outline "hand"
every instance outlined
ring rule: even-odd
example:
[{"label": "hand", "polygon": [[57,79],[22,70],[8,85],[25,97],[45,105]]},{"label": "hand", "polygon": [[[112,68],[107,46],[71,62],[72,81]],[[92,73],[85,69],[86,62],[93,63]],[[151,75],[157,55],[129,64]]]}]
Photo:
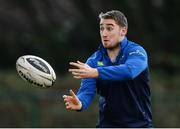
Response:
[{"label": "hand", "polygon": [[89,78],[97,78],[99,75],[98,71],[96,70],[98,69],[92,68],[88,65],[79,61],[76,62],[78,63],[72,62],[70,62],[70,65],[77,67],[76,69],[69,69],[69,72],[71,72],[74,78],[78,79]]},{"label": "hand", "polygon": [[67,110],[80,110],[82,107],[82,103],[81,102],[72,90],[70,90],[70,95],[72,96],[63,95],[64,100],[66,107]]}]

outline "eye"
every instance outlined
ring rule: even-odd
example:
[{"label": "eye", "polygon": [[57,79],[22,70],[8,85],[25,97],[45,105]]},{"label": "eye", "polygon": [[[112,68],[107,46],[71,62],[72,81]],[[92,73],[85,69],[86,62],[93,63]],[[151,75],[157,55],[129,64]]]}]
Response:
[{"label": "eye", "polygon": [[100,26],[100,31],[103,31],[104,29],[104,27]]},{"label": "eye", "polygon": [[107,29],[106,27],[107,31],[112,31],[113,29],[113,27],[107,27]]},{"label": "eye", "polygon": [[100,27],[100,31],[103,31],[104,29],[104,27]]}]

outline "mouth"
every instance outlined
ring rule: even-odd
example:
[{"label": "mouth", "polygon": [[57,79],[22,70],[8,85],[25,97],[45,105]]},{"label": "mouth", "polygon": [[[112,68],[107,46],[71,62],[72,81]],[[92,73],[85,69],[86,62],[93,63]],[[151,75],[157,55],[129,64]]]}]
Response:
[{"label": "mouth", "polygon": [[104,39],[103,42],[108,42],[109,40]]},{"label": "mouth", "polygon": [[103,40],[103,43],[104,47],[108,46],[109,44],[109,40]]}]

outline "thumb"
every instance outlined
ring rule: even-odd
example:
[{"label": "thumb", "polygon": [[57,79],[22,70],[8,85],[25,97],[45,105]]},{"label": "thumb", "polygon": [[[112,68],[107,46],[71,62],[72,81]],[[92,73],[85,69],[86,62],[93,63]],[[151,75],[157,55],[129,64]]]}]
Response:
[{"label": "thumb", "polygon": [[70,89],[70,94],[72,97],[77,99],[77,97],[73,91],[74,90]]},{"label": "thumb", "polygon": [[79,61],[76,62],[82,65],[83,65],[85,64]]},{"label": "thumb", "polygon": [[82,105],[80,100],[79,99],[75,94],[71,88],[70,90],[70,95],[75,99],[75,103],[78,104]]}]

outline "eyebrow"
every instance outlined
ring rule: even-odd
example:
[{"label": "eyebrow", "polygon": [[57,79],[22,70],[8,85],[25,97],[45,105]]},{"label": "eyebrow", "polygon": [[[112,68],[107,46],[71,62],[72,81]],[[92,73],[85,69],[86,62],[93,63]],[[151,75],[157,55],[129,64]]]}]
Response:
[{"label": "eyebrow", "polygon": [[[114,26],[114,24],[105,24],[108,26]],[[100,24],[101,27],[103,24]]]}]

